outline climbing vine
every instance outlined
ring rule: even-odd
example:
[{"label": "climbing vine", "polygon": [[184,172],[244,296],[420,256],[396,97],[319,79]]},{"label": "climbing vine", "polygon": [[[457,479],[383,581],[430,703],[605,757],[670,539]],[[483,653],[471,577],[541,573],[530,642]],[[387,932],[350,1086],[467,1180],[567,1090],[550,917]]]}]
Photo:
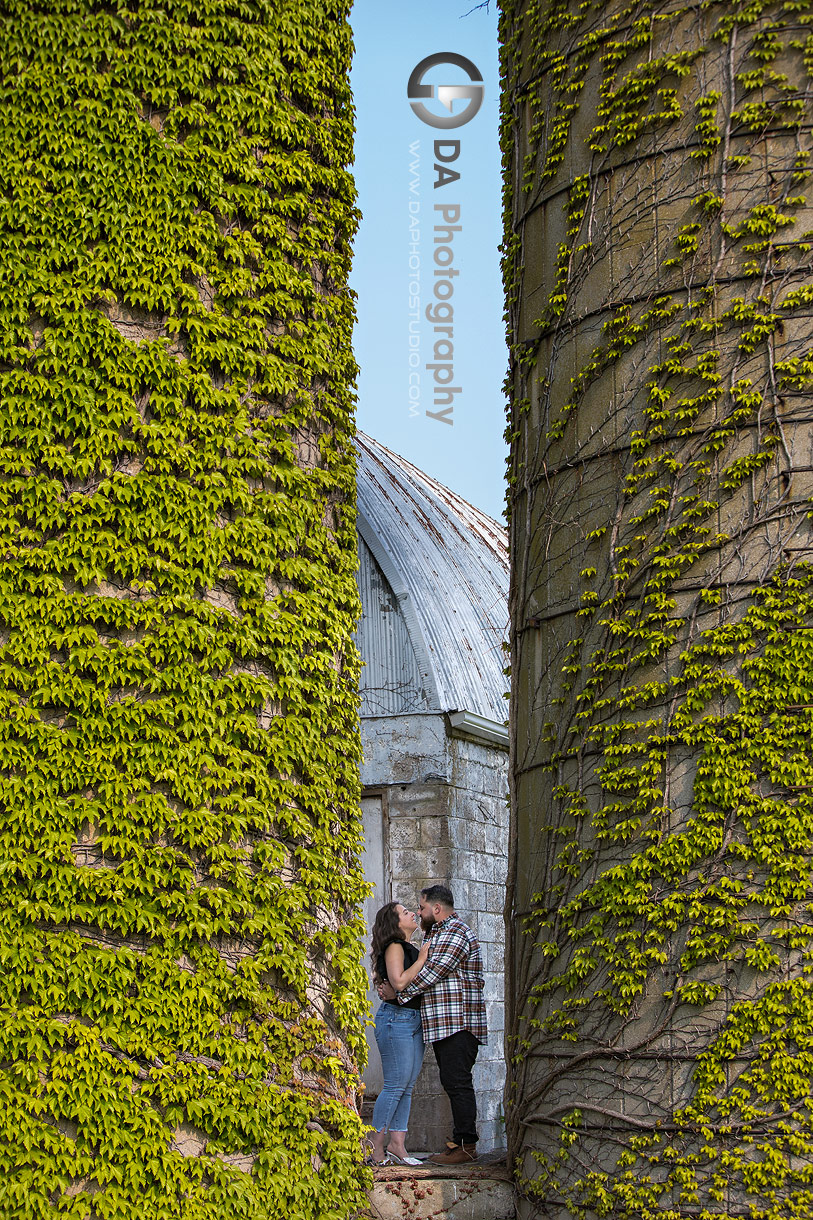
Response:
[{"label": "climbing vine", "polygon": [[0,634],[0,1004],[0,1213],[9,1220],[252,1217],[341,1220],[364,1203],[356,1095],[366,989],[358,950],[360,902],[356,623],[351,303],[346,281],[356,214],[351,178],[352,115],[347,78],[351,48],[345,0],[165,0],[150,6],[119,0],[8,0],[0,20],[0,376],[2,380]]},{"label": "climbing vine", "polygon": [[810,1050],[813,977],[813,573],[809,396],[813,378],[810,270],[813,210],[808,202],[813,104],[813,10],[807,0],[685,3],[505,3],[502,14],[506,207],[504,261],[509,317],[514,702],[511,957],[514,984],[507,1024],[511,1061],[509,1133],[522,1215],[598,1217],[784,1220],[813,1212],[813,1061]]}]

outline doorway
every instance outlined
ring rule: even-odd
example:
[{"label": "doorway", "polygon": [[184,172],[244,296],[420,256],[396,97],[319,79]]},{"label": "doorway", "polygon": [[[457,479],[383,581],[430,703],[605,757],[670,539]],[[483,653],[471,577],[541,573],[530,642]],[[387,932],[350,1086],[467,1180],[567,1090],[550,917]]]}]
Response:
[{"label": "doorway", "polygon": [[[379,1000],[372,982],[370,956],[370,933],[377,911],[391,899],[391,880],[388,876],[384,803],[381,795],[364,795],[361,802],[364,841],[365,845],[361,860],[366,881],[374,888],[363,904],[366,932],[363,955],[369,983],[368,996],[372,1011],[378,1007]],[[383,1086],[383,1078],[378,1050],[376,1045],[372,1026],[367,1026],[368,1063],[363,1075],[366,1097],[376,1097]]]}]

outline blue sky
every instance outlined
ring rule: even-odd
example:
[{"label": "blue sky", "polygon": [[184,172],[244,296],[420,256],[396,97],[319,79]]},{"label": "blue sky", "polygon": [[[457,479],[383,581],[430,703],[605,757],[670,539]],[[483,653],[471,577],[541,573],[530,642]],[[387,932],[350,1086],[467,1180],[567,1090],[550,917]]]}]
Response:
[{"label": "blue sky", "polygon": [[[355,352],[360,368],[358,426],[493,516],[501,519],[504,503],[504,377],[507,363],[498,246],[501,236],[500,159],[498,140],[499,89],[496,4],[472,11],[472,4],[455,0],[415,0],[407,6],[384,0],[356,0],[351,18],[356,46],[353,81],[357,120],[355,176],[363,218],[356,242],[352,286],[358,295]],[[406,94],[410,73],[422,59],[443,51],[465,56],[483,77],[483,102],[478,112],[463,125],[444,131],[422,121],[413,111]],[[468,72],[455,64],[439,64],[427,70],[422,82],[435,87],[470,84]],[[452,100],[451,110],[435,97],[424,102],[429,114],[461,116],[467,103],[465,99]],[[461,175],[436,188],[435,141],[444,141],[439,150],[446,171]],[[434,274],[445,277],[444,264],[458,274],[440,284]],[[437,305],[450,290],[449,307],[439,312]],[[458,220],[459,230],[445,231],[445,221]],[[460,388],[444,393],[436,381]]]}]

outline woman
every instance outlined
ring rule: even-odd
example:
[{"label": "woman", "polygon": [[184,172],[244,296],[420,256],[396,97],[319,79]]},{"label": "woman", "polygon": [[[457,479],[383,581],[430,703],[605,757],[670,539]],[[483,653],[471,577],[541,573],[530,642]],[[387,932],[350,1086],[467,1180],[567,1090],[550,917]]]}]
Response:
[{"label": "woman", "polygon": [[[406,1153],[405,1140],[413,1087],[419,1073],[424,1053],[419,996],[402,1005],[395,1001],[383,1001],[375,1016],[375,1036],[383,1066],[384,1086],[375,1103],[373,1118],[374,1132],[371,1138],[373,1164],[396,1163],[417,1166],[420,1162]],[[396,991],[403,990],[416,975],[427,958],[428,945],[418,950],[408,942],[418,928],[418,917],[399,903],[391,902],[379,910],[374,921],[371,958],[374,975],[378,981],[388,981]],[[384,1150],[389,1136],[387,1155]]]}]

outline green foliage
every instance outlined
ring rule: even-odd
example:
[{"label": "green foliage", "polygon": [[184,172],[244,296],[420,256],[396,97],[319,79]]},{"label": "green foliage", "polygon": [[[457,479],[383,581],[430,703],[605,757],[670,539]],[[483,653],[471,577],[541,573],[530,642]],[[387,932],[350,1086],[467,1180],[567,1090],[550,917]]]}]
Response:
[{"label": "green foliage", "polygon": [[0,887],[2,895],[0,1214],[22,1218],[274,1218],[341,1220],[364,1201],[355,1100],[365,987],[358,952],[359,842],[354,482],[349,244],[357,220],[351,178],[352,118],[347,80],[351,47],[344,1],[170,0],[152,7],[86,0],[10,0],[3,12],[0,93],[0,371],[3,399],[0,608]]},{"label": "green foliage", "polygon": [[806,399],[813,381],[807,200],[811,70],[809,2],[708,3],[698,10],[658,3],[511,3],[503,3],[503,139],[506,191],[504,259],[511,351],[509,426],[514,532],[514,793],[521,857],[514,952],[513,1098],[507,1121],[524,1212],[640,1220],[794,1219],[813,1214],[813,746],[813,583]]}]

